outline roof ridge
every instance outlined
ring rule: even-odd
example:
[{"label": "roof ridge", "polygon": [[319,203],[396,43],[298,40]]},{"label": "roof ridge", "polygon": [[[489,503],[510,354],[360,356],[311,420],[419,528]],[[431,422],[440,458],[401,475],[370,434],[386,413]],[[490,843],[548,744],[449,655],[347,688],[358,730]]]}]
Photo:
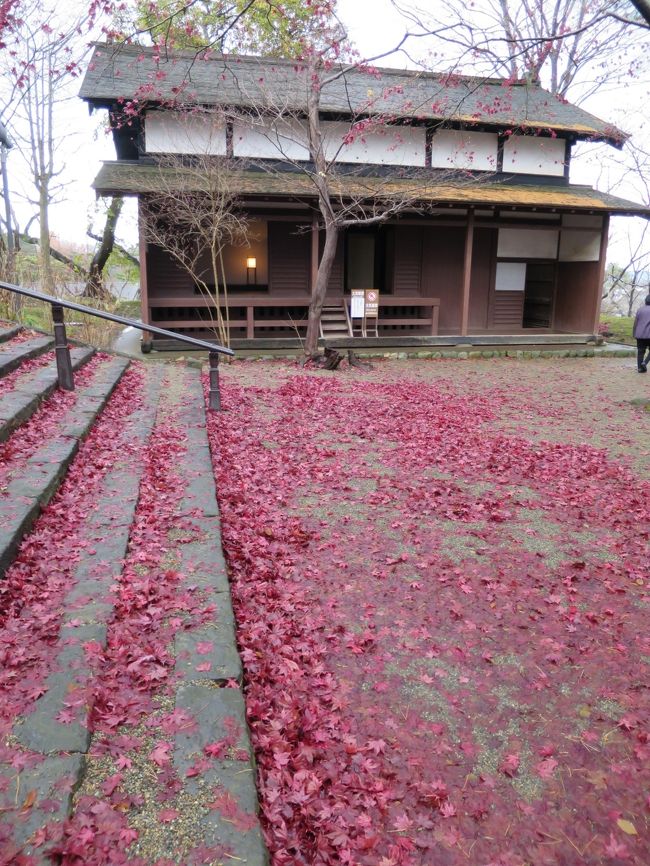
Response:
[{"label": "roof ridge", "polygon": [[[356,72],[366,74],[364,69],[373,70],[384,75],[474,83],[478,82],[495,86],[526,86],[544,90],[539,84],[525,79],[512,79],[504,77],[492,77],[473,74],[457,73],[450,70],[438,72],[424,69],[412,69],[389,66],[377,66],[362,60],[357,62],[332,64],[332,68],[340,70],[348,67],[351,73]],[[260,63],[287,67],[306,66],[306,62],[299,59],[292,59],[275,55],[225,54],[209,48],[195,49],[172,49],[160,48],[161,56],[167,56],[171,61],[175,57],[183,58],[197,57],[206,62],[229,60],[249,64]],[[91,44],[96,48],[115,48],[116,52],[143,53],[151,56],[155,55],[156,46],[143,46],[131,43],[110,43],[97,41]],[[203,54],[210,55],[204,58],[199,57]]]}]

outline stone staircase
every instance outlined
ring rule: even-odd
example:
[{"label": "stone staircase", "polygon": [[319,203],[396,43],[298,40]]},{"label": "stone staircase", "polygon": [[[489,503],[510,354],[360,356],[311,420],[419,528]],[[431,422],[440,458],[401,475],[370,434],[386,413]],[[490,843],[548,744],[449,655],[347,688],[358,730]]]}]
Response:
[{"label": "stone staircase", "polygon": [[219,516],[206,423],[218,423],[218,415],[207,419],[199,369],[178,365],[137,363],[82,347],[73,349],[76,391],[58,391],[52,339],[6,326],[0,336],[0,864],[103,863],[245,863],[254,866],[268,862],[257,814],[254,762],[248,734],[227,572],[221,548]]}]

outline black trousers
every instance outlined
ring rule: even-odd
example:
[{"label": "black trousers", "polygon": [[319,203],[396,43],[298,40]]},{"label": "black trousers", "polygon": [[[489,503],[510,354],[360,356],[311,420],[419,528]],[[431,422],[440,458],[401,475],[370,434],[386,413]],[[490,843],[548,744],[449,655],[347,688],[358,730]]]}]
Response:
[{"label": "black trousers", "polygon": [[[640,371],[650,362],[650,339],[637,339],[637,366]],[[645,357],[647,351],[649,357]]]}]

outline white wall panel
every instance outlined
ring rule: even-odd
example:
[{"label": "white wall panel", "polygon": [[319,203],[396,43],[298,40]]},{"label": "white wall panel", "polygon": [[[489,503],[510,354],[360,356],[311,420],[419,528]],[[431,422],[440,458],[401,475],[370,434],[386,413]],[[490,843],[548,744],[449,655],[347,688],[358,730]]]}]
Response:
[{"label": "white wall panel", "polygon": [[545,220],[550,222],[561,223],[557,213],[545,213],[538,211],[509,211],[506,213],[502,213],[502,217],[507,217],[507,219],[511,221],[520,220],[536,220],[541,221]]},{"label": "white wall panel", "polygon": [[564,214],[562,217],[562,225],[568,227],[572,227],[590,229],[601,229],[603,224],[603,220],[602,216],[585,214]]},{"label": "white wall panel", "polygon": [[559,256],[559,261],[598,261],[600,256],[601,231],[584,231],[574,230],[572,231],[566,231],[561,233]]},{"label": "white wall panel", "polygon": [[145,150],[150,153],[226,155],[226,142],[225,125],[222,120],[211,115],[157,111],[149,111],[145,119]]},{"label": "white wall panel", "polygon": [[526,279],[526,263],[497,262],[496,270],[495,291],[524,291]]},{"label": "white wall panel", "polygon": [[325,120],[322,124],[324,136],[324,151],[327,159],[336,159],[341,162],[379,164],[405,166],[425,166],[426,135],[424,127],[399,126],[395,125],[370,126],[364,131],[352,131],[351,140],[345,144],[345,140],[351,133],[350,123]]},{"label": "white wall panel", "polygon": [[432,141],[432,168],[451,168],[496,171],[497,157],[498,138],[496,133],[476,132],[461,130],[439,130],[434,135]]},{"label": "white wall panel", "polygon": [[542,137],[523,136],[511,136],[504,142],[503,167],[504,172],[558,176],[564,176],[565,140]]},{"label": "white wall panel", "polygon": [[558,231],[552,230],[528,229],[509,229],[499,228],[497,256],[501,258],[514,258],[557,259]]},{"label": "white wall panel", "polygon": [[260,118],[238,120],[233,126],[233,152],[236,157],[253,157],[275,159],[289,159],[305,161],[309,159],[308,142],[308,134],[306,125],[296,120],[277,121],[273,122]]}]

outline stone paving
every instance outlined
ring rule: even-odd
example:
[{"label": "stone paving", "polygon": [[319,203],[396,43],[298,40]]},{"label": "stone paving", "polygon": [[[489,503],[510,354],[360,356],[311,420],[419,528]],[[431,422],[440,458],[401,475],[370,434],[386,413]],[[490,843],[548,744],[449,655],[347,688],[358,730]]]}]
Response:
[{"label": "stone paving", "polygon": [[[150,364],[144,372],[145,398],[141,408],[131,413],[119,434],[125,443],[124,456],[108,468],[93,505],[80,526],[81,552],[75,559],[70,583],[56,612],[59,638],[54,640],[49,671],[29,710],[16,719],[0,748],[0,863],[18,862],[17,856],[29,857],[30,866],[51,863],[47,842],[56,826],[73,819],[88,798],[103,798],[107,779],[115,777],[114,766],[99,757],[123,731],[96,731],[94,701],[102,673],[96,660],[106,651],[119,616],[115,583],[129,556],[134,558],[133,523],[141,503],[143,463],[154,430],[172,426],[183,445],[171,470],[180,481],[169,516],[163,507],[149,519],[163,526],[165,563],[185,598],[201,595],[203,610],[212,612],[195,625],[177,627],[170,646],[173,662],[168,685],[153,702],[161,708],[143,719],[144,743],[156,743],[158,722],[169,710],[193,721],[171,736],[171,767],[179,779],[172,820],[162,820],[156,769],[149,759],[149,748],[130,751],[123,781],[125,791],[138,791],[137,806],[126,814],[132,844],[123,862],[155,863],[163,856],[184,864],[194,847],[206,852],[200,863],[242,862],[254,866],[268,862],[258,818],[255,773],[241,686],[242,666],[237,649],[228,578],[221,547],[220,523],[207,435],[202,385],[197,369]],[[45,502],[54,497],[68,466],[82,457],[76,454],[80,440],[90,431],[130,362],[114,357],[103,364],[89,386],[80,388],[55,437],[41,445],[10,478],[0,502],[2,569],[9,565]],[[20,422],[46,398],[52,371],[41,368],[0,399],[0,413],[12,405],[21,416],[14,422],[8,410],[3,417],[20,434]],[[190,769],[205,758],[207,745],[225,744],[199,775]],[[146,580],[149,565],[145,556],[136,571]],[[27,604],[18,616],[29,619],[31,611]],[[160,569],[154,568],[150,579],[160,579]]]},{"label": "stone paving", "polygon": [[[57,375],[55,363],[53,359],[47,366],[39,368],[35,371],[26,373],[18,378],[11,389],[0,395],[0,442],[6,440],[14,429],[29,418],[36,410],[41,403],[54,392],[57,386]],[[86,347],[71,348],[71,357],[72,368],[75,373],[93,357],[94,350]]]},{"label": "stone paving", "polygon": [[24,361],[29,360],[54,347],[54,340],[48,336],[34,336],[33,338],[18,342],[5,342],[4,348],[0,349],[0,376],[5,375],[21,365]]}]

